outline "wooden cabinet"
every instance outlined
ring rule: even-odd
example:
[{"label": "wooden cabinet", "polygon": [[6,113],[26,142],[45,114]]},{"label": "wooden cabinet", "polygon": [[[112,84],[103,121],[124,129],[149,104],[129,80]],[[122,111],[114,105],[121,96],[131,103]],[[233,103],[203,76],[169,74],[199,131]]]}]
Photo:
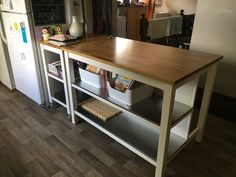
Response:
[{"label": "wooden cabinet", "polygon": [[136,40],[140,40],[139,27],[139,20],[141,16],[143,13],[147,14],[147,7],[145,6],[143,7],[128,7],[124,9],[121,9],[121,11],[125,11],[126,16],[127,20],[127,38]]},{"label": "wooden cabinet", "polygon": [[121,37],[126,38],[126,17],[124,16],[117,16],[117,37]]}]

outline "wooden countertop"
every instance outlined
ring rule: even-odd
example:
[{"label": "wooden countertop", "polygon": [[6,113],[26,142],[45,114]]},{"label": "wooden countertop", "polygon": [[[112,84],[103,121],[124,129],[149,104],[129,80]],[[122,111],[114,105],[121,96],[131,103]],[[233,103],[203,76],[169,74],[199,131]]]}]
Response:
[{"label": "wooden countertop", "polygon": [[117,37],[117,38],[108,39],[108,37],[99,37],[97,38],[93,38],[89,40],[84,40],[80,43],[62,47],[60,48],[66,51],[96,60],[100,62],[108,64],[127,70],[150,77],[154,79],[162,81],[169,84],[174,85],[189,76],[217,61],[224,57],[216,55],[209,54],[188,50],[181,49],[170,47],[154,44],[131,40]]},{"label": "wooden countertop", "polygon": [[[79,41],[75,43],[77,44],[77,43],[79,44],[84,42],[88,42],[94,40],[96,40],[100,38],[105,38],[105,36],[103,35],[94,34],[90,34],[86,36],[85,37],[84,35],[82,40],[77,40]],[[62,49],[62,46],[60,46],[53,44],[48,41],[40,40],[38,40],[38,43],[49,46],[60,49]],[[73,45],[75,45],[75,44],[71,44],[66,47]]]},{"label": "wooden countertop", "polygon": [[180,49],[166,46],[131,40],[117,37],[110,40],[107,36],[95,36],[93,37],[85,38],[78,43],[66,46],[59,47],[44,41],[39,41],[40,43],[64,50],[72,53],[93,59],[98,61],[104,63],[127,70],[150,77],[154,79],[162,81],[169,84],[174,85],[189,76],[217,61],[223,58],[222,56],[187,50]]},{"label": "wooden countertop", "polygon": [[50,46],[56,48],[60,49],[61,47],[50,43],[47,41],[39,40],[37,41],[41,44]]}]

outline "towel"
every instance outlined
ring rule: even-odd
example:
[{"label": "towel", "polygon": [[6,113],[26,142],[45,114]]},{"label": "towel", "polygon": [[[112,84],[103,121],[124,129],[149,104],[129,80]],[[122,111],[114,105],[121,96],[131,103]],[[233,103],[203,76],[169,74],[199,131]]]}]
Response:
[{"label": "towel", "polygon": [[169,17],[169,21],[168,26],[169,29],[167,31],[167,35],[170,36],[180,34],[182,34],[182,30],[183,18],[182,16],[171,16],[173,17]]},{"label": "towel", "polygon": [[162,18],[158,19],[153,19],[149,20],[148,33],[148,37],[149,35],[152,40],[155,39],[161,38],[166,36],[166,31],[168,23],[168,18]]}]

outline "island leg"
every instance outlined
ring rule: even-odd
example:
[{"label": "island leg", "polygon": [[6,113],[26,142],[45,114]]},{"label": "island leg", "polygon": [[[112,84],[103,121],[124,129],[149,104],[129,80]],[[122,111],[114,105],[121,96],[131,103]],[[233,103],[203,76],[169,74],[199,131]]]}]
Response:
[{"label": "island leg", "polygon": [[198,126],[199,130],[196,137],[196,140],[199,144],[202,140],[203,135],[207,116],[210,103],[210,101],[214,84],[217,68],[217,63],[215,63],[210,69],[207,73],[207,76],[205,85],[204,92],[203,96],[200,110],[199,115]]},{"label": "island leg", "polygon": [[170,137],[171,122],[173,113],[173,109],[175,97],[175,90],[172,86],[168,85],[164,91],[162,110],[161,118],[160,131],[159,139],[158,144],[157,163],[155,174],[155,177],[164,177],[165,170],[168,156],[168,149]]},{"label": "island leg", "polygon": [[68,91],[70,103],[69,102],[70,106],[72,123],[75,124],[77,123],[77,119],[76,119],[74,111],[77,104],[76,93],[74,89],[72,87],[72,83],[75,82],[74,70],[73,65],[73,60],[70,60],[69,57],[68,52],[65,52],[65,63],[67,75],[68,77],[67,76],[68,84]]}]

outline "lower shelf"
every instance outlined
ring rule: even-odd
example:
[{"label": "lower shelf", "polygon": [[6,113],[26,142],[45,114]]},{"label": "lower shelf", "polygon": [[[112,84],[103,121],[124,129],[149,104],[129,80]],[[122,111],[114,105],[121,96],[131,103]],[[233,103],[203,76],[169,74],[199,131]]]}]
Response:
[{"label": "lower shelf", "polygon": [[59,91],[61,92],[57,92],[53,94],[52,99],[52,100],[66,108],[67,108],[65,95],[64,91]]},{"label": "lower shelf", "polygon": [[[103,132],[123,145],[152,164],[156,166],[157,165],[156,161],[158,146],[157,148],[159,136],[159,128],[157,128],[145,123],[145,121],[141,119],[136,119],[128,114],[124,113],[121,113],[108,120],[105,123],[88,112],[79,107],[75,114]],[[169,157],[177,151],[186,141],[185,139],[176,135],[171,132],[168,154],[169,152]]]}]

